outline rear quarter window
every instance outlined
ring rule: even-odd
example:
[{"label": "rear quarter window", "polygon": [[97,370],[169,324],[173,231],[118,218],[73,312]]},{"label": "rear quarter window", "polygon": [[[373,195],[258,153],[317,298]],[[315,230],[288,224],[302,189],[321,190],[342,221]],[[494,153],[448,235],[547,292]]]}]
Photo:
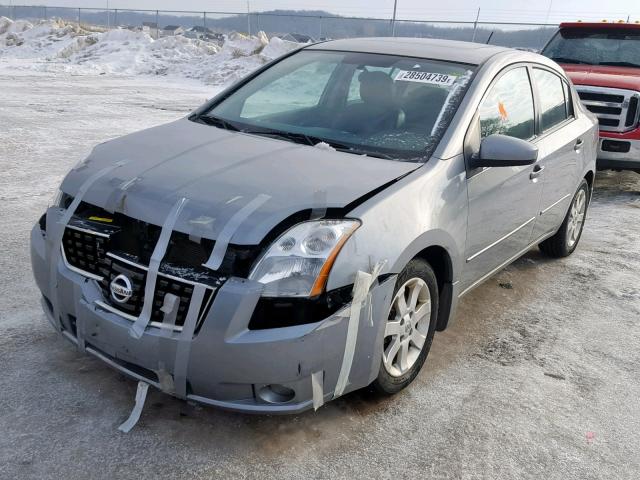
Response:
[{"label": "rear quarter window", "polygon": [[534,68],[533,75],[536,85],[540,102],[540,108],[541,128],[542,132],[548,131],[559,124],[567,120],[569,114],[567,105],[564,81],[557,75],[546,70]]}]

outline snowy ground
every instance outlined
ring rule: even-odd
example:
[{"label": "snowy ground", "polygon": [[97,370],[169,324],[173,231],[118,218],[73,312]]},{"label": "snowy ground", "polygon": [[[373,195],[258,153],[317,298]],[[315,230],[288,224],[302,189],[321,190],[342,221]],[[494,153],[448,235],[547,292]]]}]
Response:
[{"label": "snowy ground", "polygon": [[463,299],[455,327],[437,335],[426,366],[412,387],[391,399],[375,399],[361,393],[350,394],[318,410],[294,417],[245,416],[187,404],[152,390],[139,424],[126,436],[115,429],[129,414],[137,385],[90,357],[81,356],[52,330],[39,308],[39,295],[31,277],[28,249],[29,230],[44,210],[63,174],[100,141],[182,116],[216,92],[201,83],[143,77],[75,76],[65,73],[37,74],[0,67],[0,367],[0,478],[42,479],[125,478],[291,478],[574,479],[628,479],[640,477],[640,384],[638,374],[640,356],[640,175],[628,173],[598,175],[596,194],[581,245],[571,259],[548,261],[535,250]]}]

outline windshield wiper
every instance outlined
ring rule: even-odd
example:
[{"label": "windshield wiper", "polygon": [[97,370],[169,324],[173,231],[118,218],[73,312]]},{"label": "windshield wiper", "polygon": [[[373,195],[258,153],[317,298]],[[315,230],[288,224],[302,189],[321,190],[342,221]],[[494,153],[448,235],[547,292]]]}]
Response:
[{"label": "windshield wiper", "polygon": [[321,143],[325,143],[330,147],[337,151],[359,155],[366,155],[372,157],[392,160],[396,157],[380,152],[372,151],[337,142],[327,139],[296,132],[290,132],[274,130],[259,130],[241,129],[240,132],[250,134],[273,137],[279,138],[297,143],[301,143],[311,146],[316,146]]},{"label": "windshield wiper", "polygon": [[337,151],[347,153],[358,155],[365,155],[371,157],[380,158],[390,160],[397,160],[397,158],[391,155],[385,153],[367,150],[348,146],[344,146],[339,144],[335,144],[331,142],[324,142],[326,143]]},{"label": "windshield wiper", "polygon": [[589,64],[589,62],[587,62],[575,59],[564,57],[551,57],[551,59],[559,63],[574,64]]},{"label": "windshield wiper", "polygon": [[366,155],[372,157],[387,159],[391,160],[396,158],[392,156],[384,153],[367,150],[320,137],[311,136],[301,133],[279,132],[273,134],[294,140],[299,139],[304,141],[311,146],[316,146],[321,143],[325,144],[337,151],[345,153],[349,153],[357,155]]},{"label": "windshield wiper", "polygon": [[201,115],[195,118],[202,123],[233,131],[239,131],[240,129],[228,121],[216,116],[210,115]]},{"label": "windshield wiper", "polygon": [[281,131],[267,130],[254,130],[244,129],[239,131],[243,132],[242,133],[265,136],[270,136],[279,138],[291,141],[295,143],[301,143],[313,146],[320,142],[321,140],[315,138],[302,133],[297,133]]},{"label": "windshield wiper", "polygon": [[640,68],[640,64],[632,63],[634,62],[618,61],[607,61],[605,62],[600,62],[599,65],[606,66],[620,66],[625,67]]}]

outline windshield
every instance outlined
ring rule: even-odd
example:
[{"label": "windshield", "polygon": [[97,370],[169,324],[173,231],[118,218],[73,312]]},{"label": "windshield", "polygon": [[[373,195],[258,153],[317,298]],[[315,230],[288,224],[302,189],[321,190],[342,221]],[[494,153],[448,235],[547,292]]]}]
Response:
[{"label": "windshield", "polygon": [[405,161],[425,161],[436,147],[458,106],[473,73],[473,67],[452,63],[396,56],[360,53],[303,50],[277,63],[198,116],[195,120],[222,128],[323,147],[351,153]]},{"label": "windshield", "polygon": [[579,28],[577,29],[563,29],[556,35],[544,50],[543,54],[559,63],[640,67],[640,29],[597,29]]}]

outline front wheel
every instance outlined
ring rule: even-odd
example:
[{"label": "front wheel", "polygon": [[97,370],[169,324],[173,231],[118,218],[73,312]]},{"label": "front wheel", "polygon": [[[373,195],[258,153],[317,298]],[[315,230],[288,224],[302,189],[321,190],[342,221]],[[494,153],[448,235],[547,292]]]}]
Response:
[{"label": "front wheel", "polygon": [[430,265],[422,259],[413,259],[398,276],[395,293],[385,325],[382,358],[378,376],[372,385],[375,390],[384,394],[394,394],[406,387],[414,380],[422,367],[429,352],[435,331],[438,308],[438,289],[436,277]]},{"label": "front wheel", "polygon": [[542,252],[551,257],[560,258],[571,255],[577,247],[582,234],[588,205],[589,195],[589,187],[587,182],[583,179],[574,197],[564,220],[560,228],[556,234],[538,245]]}]

